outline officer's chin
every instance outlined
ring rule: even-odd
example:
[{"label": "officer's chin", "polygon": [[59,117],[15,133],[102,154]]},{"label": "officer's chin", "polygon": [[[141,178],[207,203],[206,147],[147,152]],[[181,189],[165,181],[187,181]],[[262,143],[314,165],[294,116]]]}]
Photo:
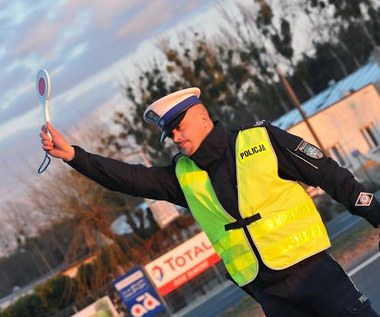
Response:
[{"label": "officer's chin", "polygon": [[179,148],[179,152],[183,155],[188,157],[191,155],[188,155],[186,150],[182,148]]},{"label": "officer's chin", "polygon": [[189,157],[194,153],[192,152],[188,149],[189,148],[184,147],[179,147],[179,152],[183,155]]},{"label": "officer's chin", "polygon": [[195,148],[192,146],[188,147],[184,147],[180,149],[181,154],[188,157],[191,157],[197,152],[198,148]]}]

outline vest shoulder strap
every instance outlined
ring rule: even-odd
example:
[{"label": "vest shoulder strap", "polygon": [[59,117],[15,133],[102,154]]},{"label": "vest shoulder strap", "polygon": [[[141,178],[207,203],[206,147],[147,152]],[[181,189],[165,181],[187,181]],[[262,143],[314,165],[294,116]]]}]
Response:
[{"label": "vest shoulder strap", "polygon": [[247,121],[245,122],[240,126],[236,128],[230,129],[235,132],[236,132],[252,128],[259,127],[267,127],[271,125],[271,121],[261,120],[259,121]]}]

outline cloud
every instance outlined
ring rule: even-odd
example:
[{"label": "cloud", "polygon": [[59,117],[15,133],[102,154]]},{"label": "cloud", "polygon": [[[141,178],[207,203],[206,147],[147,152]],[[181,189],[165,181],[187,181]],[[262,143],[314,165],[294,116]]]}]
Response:
[{"label": "cloud", "polygon": [[138,10],[131,19],[127,20],[123,24],[114,37],[117,39],[128,37],[133,37],[140,34],[145,34],[149,31],[154,33],[158,33],[163,30],[169,25],[173,25],[180,21],[190,12],[196,8],[196,4],[201,5],[198,1],[177,1],[158,0],[149,2],[149,5],[141,4],[138,8]]},{"label": "cloud", "polygon": [[[3,97],[2,103],[0,105],[0,109],[4,109],[8,107],[11,100],[14,100],[18,94],[17,89],[25,80],[24,74],[28,72],[27,66],[23,65],[17,65],[11,71],[7,72],[3,72],[2,78],[0,76],[0,81],[1,93]],[[0,117],[0,121],[4,120]]]},{"label": "cloud", "polygon": [[[184,23],[188,22],[207,8],[213,0],[153,0],[113,0],[106,3],[101,0],[42,0],[33,2],[17,0],[1,1],[0,19],[0,88],[0,150],[6,154],[0,159],[1,167],[0,193],[4,201],[10,192],[16,193],[12,198],[23,195],[19,191],[22,176],[28,179],[41,177],[34,174],[43,156],[39,142],[38,134],[43,121],[42,110],[36,95],[35,84],[37,71],[41,68],[46,68],[49,72],[52,83],[52,98],[50,102],[53,124],[71,134],[78,130],[78,125],[104,115],[110,116],[114,106],[121,106],[125,100],[121,86],[127,76],[131,81],[136,74],[135,63],[142,67],[158,53],[152,43],[161,35]],[[28,165],[33,166],[33,171],[26,169]],[[14,178],[19,171],[20,178]]]},{"label": "cloud", "polygon": [[122,0],[114,0],[105,4],[103,0],[92,0],[90,6],[88,0],[69,0],[66,4],[62,9],[70,14],[73,14],[78,11],[89,10],[91,13],[92,20],[96,25],[97,27],[105,29],[111,27],[114,23],[118,16],[125,14],[125,12],[133,11],[133,8],[140,3],[145,5],[149,3],[149,1],[133,0],[128,1]]},{"label": "cloud", "polygon": [[[65,94],[68,100],[78,98],[79,94],[92,94],[94,82],[104,82],[115,79],[110,69],[120,70],[122,65],[128,64],[124,57],[131,53],[138,46],[142,36],[146,41],[167,24],[175,24],[182,20],[192,10],[200,9],[199,1],[179,1],[174,3],[167,0],[147,1],[128,1],[128,8],[123,1],[112,1],[110,5],[105,7],[103,1],[97,1],[73,0],[62,4],[58,2],[50,7],[48,14],[41,14],[43,6],[39,6],[33,11],[27,10],[31,16],[23,18],[23,26],[26,30],[14,41],[16,57],[6,64],[0,77],[0,83],[3,90],[3,102],[0,106],[1,115],[0,122],[5,122],[27,114],[32,109],[39,106],[34,90],[36,73],[39,68],[47,68],[51,75],[53,98]],[[100,27],[96,32],[91,32],[95,27],[90,25],[92,20],[96,21]],[[139,53],[139,57],[151,55],[152,47],[148,48],[149,52]],[[116,67],[112,66],[116,61],[125,61]],[[10,135],[11,131],[3,132],[3,135]],[[125,34],[123,39],[117,38],[121,34]],[[16,26],[21,31],[21,24]],[[40,55],[40,60],[35,57]],[[105,68],[104,72],[98,71]],[[106,26],[112,21],[112,25]]]},{"label": "cloud", "polygon": [[5,30],[10,31],[12,27],[20,24],[38,7],[38,3],[36,6],[30,6],[25,3],[21,1],[9,1],[6,3],[1,4],[2,8],[0,12],[0,22],[2,26],[2,32]]},{"label": "cloud", "polygon": [[[115,39],[119,40],[122,38],[135,37],[141,34],[143,35],[154,30],[155,30],[156,26],[161,24],[167,20],[169,10],[167,10],[168,4],[166,0],[156,0],[148,5],[142,4],[137,7],[133,15],[130,19],[121,22],[118,30],[115,35]],[[171,5],[176,6],[175,1]],[[156,13],[160,12],[160,14]]]},{"label": "cloud", "polygon": [[11,101],[6,109],[1,111],[0,125],[1,124],[5,123],[10,120],[16,117],[18,117],[36,106],[38,102],[36,93],[35,93],[34,89],[26,92],[22,94],[19,94]]},{"label": "cloud", "polygon": [[0,126],[0,136],[1,142],[9,142],[10,138],[14,136],[17,133],[26,129],[31,128],[37,128],[37,122],[42,122],[37,119],[42,117],[42,111],[36,107],[20,116],[13,118]]},{"label": "cloud", "polygon": [[[53,71],[50,75],[52,84],[52,95],[49,103],[53,122],[57,121],[63,124],[79,120],[83,116],[92,111],[100,104],[104,103],[115,95],[115,91],[118,87],[118,77],[117,71],[121,69],[122,62],[118,62],[111,67],[86,80],[80,81],[77,78],[68,84],[64,84],[73,75],[68,72],[62,73],[58,73],[56,77]],[[33,127],[37,129],[43,124],[43,113],[36,94],[33,76],[33,84],[24,94],[18,94],[6,109],[1,110],[0,129],[0,140],[12,137],[16,133],[22,130]],[[75,119],[70,120],[70,116]]]},{"label": "cloud", "polygon": [[56,35],[62,26],[58,22],[53,22],[47,23],[44,19],[39,21],[33,21],[33,25],[27,30],[23,38],[18,39],[18,43],[16,43],[16,54],[29,54],[43,51],[47,52],[49,51],[48,47],[55,42]]}]

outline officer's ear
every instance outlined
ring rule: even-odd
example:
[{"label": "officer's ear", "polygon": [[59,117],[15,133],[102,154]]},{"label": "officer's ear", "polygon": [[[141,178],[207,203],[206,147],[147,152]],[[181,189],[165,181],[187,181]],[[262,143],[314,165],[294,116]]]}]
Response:
[{"label": "officer's ear", "polygon": [[200,104],[196,106],[199,107],[200,114],[203,125],[203,126],[207,128],[208,127],[211,125],[213,125],[213,123],[210,117],[209,113],[203,104]]}]

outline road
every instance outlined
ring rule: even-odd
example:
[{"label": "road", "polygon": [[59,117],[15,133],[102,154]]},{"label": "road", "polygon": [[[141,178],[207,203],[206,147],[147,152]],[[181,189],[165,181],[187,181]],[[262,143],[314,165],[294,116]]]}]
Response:
[{"label": "road", "polygon": [[[380,253],[378,252],[371,255],[348,273],[358,289],[370,299],[373,307],[376,311],[380,312]],[[177,315],[177,316],[188,317],[197,317],[201,316],[208,317],[217,317],[222,316],[225,311],[232,308],[241,301],[246,294],[234,285],[229,285],[222,290],[215,294],[199,305],[186,313]]]},{"label": "road", "polygon": [[366,259],[353,269],[348,272],[348,274],[351,278],[359,290],[364,294],[371,300],[373,308],[380,313],[380,256],[380,252],[377,252],[367,259]]},{"label": "road", "polygon": [[[352,268],[347,272],[359,290],[371,300],[373,308],[380,313],[380,254],[377,250],[373,250],[364,257]],[[221,317],[223,313],[237,305],[247,295],[241,290],[235,286],[228,283],[224,287],[210,295],[207,299],[205,298],[201,300],[190,309],[175,314],[175,317],[196,317],[200,316],[209,317]],[[338,217],[332,222],[327,225],[328,232],[332,240],[336,238],[343,233],[357,225],[361,221],[365,221],[361,218],[355,217],[346,212]]]}]

